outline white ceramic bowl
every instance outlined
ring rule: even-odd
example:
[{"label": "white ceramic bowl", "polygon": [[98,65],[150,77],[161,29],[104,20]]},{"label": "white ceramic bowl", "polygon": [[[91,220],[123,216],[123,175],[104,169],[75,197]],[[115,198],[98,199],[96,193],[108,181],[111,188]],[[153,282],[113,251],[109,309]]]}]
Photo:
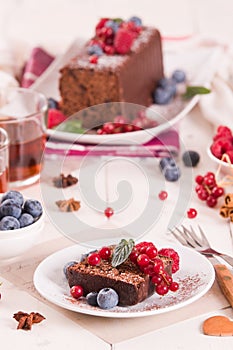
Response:
[{"label": "white ceramic bowl", "polygon": [[220,167],[220,171],[224,174],[233,176],[233,164],[230,164],[215,157],[211,151],[210,147],[209,146],[207,149],[207,152],[211,160],[213,160],[217,166],[218,167]]},{"label": "white ceramic bowl", "polygon": [[0,261],[2,260],[11,259],[19,256],[23,254],[32,248],[38,239],[43,228],[45,219],[44,218],[45,216],[44,211],[39,219],[32,224],[28,226],[21,228],[13,230],[0,231]]}]

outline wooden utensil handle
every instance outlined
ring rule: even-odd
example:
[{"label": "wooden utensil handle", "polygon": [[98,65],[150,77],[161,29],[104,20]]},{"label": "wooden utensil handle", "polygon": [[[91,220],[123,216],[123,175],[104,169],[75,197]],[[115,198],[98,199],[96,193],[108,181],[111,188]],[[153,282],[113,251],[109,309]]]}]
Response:
[{"label": "wooden utensil handle", "polygon": [[221,289],[223,293],[229,302],[232,308],[233,308],[233,276],[230,271],[225,265],[221,264],[216,264],[218,265],[214,265],[215,270],[216,274],[216,278]]}]

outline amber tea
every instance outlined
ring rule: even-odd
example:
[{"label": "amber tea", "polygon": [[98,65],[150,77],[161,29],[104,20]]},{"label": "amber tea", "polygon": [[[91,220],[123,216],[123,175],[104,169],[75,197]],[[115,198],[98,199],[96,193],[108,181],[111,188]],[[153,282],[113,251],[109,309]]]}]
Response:
[{"label": "amber tea", "polygon": [[47,109],[47,100],[43,95],[37,92],[21,88],[13,88],[8,90],[4,90],[4,94],[0,95],[0,103],[2,100],[2,104],[0,107],[0,127],[6,130],[9,138],[9,180],[12,187],[24,186],[36,182],[39,178],[42,165],[42,158],[45,146],[46,137],[45,136],[45,113]]}]

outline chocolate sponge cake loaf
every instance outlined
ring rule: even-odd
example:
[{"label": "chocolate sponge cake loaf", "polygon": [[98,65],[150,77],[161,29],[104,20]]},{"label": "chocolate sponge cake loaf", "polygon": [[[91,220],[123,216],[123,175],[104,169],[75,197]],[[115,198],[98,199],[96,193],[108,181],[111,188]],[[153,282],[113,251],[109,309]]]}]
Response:
[{"label": "chocolate sponge cake loaf", "polygon": [[[123,21],[119,24],[117,32],[113,33],[111,27],[106,27],[108,22],[115,22],[109,19],[102,28],[97,28],[95,37],[65,66],[61,70],[61,74],[59,84],[61,99],[61,108],[64,114],[68,116],[92,106],[108,103],[121,102],[133,103],[142,106],[149,106],[152,102],[152,93],[156,85],[157,81],[163,77],[163,63],[161,43],[161,38],[158,30],[152,27],[139,26],[133,25]],[[98,125],[110,120],[111,113],[118,114],[122,112],[112,108],[109,113],[96,113],[95,120]],[[83,121],[83,126],[87,128],[91,127],[89,118],[85,118],[87,111],[78,115]],[[110,31],[108,36],[100,33]]]},{"label": "chocolate sponge cake loaf", "polygon": [[[114,249],[111,245],[110,247],[105,247],[98,252],[90,253],[82,260],[67,267],[66,271],[66,275],[70,289],[74,286],[81,286],[83,290],[83,294],[85,297],[88,293],[97,292],[104,288],[111,288],[118,294],[120,306],[128,306],[137,304],[153,294],[155,291],[155,282],[152,276],[158,274],[154,272],[150,273],[133,261],[134,259],[133,255],[137,248],[136,246],[129,257],[117,266],[112,265],[112,257],[114,253]],[[172,275],[172,267],[173,261],[171,257],[158,255],[151,266],[153,270],[156,263],[161,275],[162,273],[165,279]],[[108,257],[100,258],[103,250],[109,251]],[[158,261],[161,266],[159,268]]]}]

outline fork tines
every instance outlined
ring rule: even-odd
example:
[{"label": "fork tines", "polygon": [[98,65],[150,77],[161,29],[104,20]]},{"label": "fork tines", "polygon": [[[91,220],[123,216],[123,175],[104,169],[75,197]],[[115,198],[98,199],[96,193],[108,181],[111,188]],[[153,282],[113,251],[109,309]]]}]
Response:
[{"label": "fork tines", "polygon": [[200,232],[201,238],[197,235],[192,227],[189,229],[183,225],[181,225],[182,229],[175,227],[173,230],[169,229],[170,233],[182,244],[191,247],[196,248],[197,246],[201,248],[209,246],[209,242],[206,238],[204,233],[200,226],[198,226]]}]

